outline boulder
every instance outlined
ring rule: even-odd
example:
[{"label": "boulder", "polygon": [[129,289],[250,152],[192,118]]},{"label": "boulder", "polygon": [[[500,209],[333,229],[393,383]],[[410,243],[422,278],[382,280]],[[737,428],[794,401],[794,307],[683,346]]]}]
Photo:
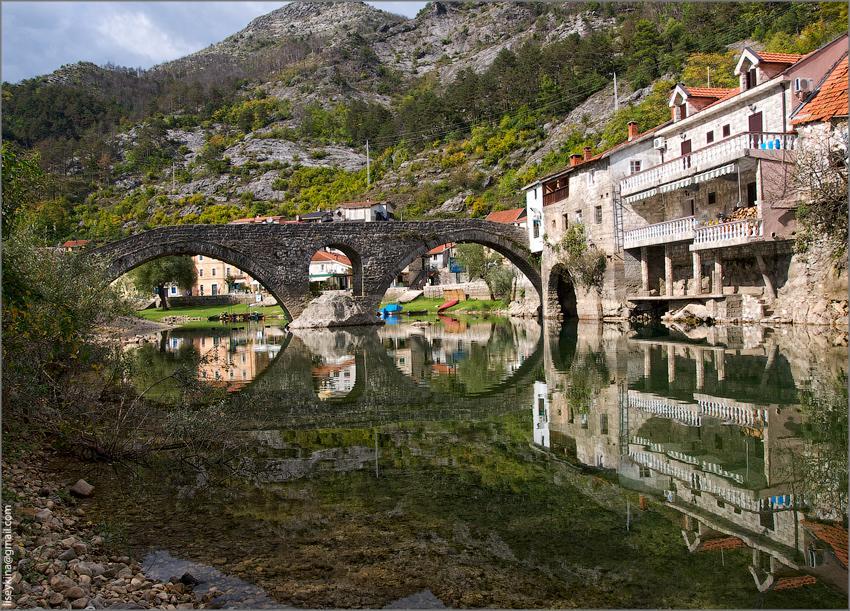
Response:
[{"label": "boulder", "polygon": [[291,329],[383,324],[376,314],[366,307],[364,303],[345,293],[324,293],[310,302],[300,316],[289,324]]},{"label": "boulder", "polygon": [[94,490],[94,486],[90,485],[84,480],[80,478],[70,489],[71,494],[81,497],[88,497],[92,495]]}]

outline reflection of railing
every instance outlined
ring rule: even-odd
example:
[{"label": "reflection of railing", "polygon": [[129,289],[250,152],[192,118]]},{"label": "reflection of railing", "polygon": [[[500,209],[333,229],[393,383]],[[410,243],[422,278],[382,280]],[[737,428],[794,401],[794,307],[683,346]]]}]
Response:
[{"label": "reflection of railing", "polygon": [[796,142],[796,134],[768,132],[746,132],[722,140],[688,154],[675,158],[622,179],[620,183],[621,193],[625,195],[658,186],[662,184],[739,158],[748,150],[794,150]]},{"label": "reflection of railing", "polygon": [[677,420],[689,426],[701,426],[701,419],[698,413],[698,407],[695,405],[671,402],[651,396],[643,395],[635,391],[629,391],[628,400],[629,407],[638,409],[666,418]]},{"label": "reflection of railing", "polygon": [[761,219],[746,219],[697,228],[694,232],[694,248],[709,248],[750,241],[759,239],[763,237],[763,223]]},{"label": "reflection of railing", "polygon": [[668,242],[693,239],[696,221],[693,216],[681,218],[662,222],[630,230],[624,232],[624,248],[632,248]]},{"label": "reflection of railing", "polygon": [[767,422],[768,412],[766,408],[751,406],[732,405],[720,399],[712,399],[697,397],[695,396],[702,414],[738,424],[753,427],[761,427],[765,426]]}]

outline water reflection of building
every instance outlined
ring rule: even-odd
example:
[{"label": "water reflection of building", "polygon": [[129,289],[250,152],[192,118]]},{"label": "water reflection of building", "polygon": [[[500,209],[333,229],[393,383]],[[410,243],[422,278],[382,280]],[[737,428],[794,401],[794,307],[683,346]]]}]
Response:
[{"label": "water reflection of building", "polygon": [[[696,341],[678,333],[662,338],[635,335],[627,339],[620,328],[610,333],[604,326],[582,326],[577,337],[546,335],[546,390],[552,451],[571,456],[585,465],[616,470],[622,486],[654,495],[683,515],[683,541],[693,553],[747,546],[753,550],[751,572],[760,591],[805,586],[816,576],[847,589],[847,531],[840,525],[824,526],[805,517],[821,511],[816,498],[808,494],[799,463],[808,450],[803,435],[806,425],[797,387],[811,372],[808,365],[824,355],[802,354],[795,342],[779,342],[762,328],[747,330],[729,328],[700,333]],[[533,427],[535,442],[542,445],[539,392],[535,392]]]},{"label": "water reflection of building", "polygon": [[318,395],[320,399],[345,396],[352,391],[356,382],[356,362],[354,356],[350,355],[332,357],[324,357],[321,364],[313,366],[311,372],[318,387]]},{"label": "water reflection of building", "polygon": [[167,350],[177,351],[189,341],[200,356],[198,367],[198,379],[225,387],[230,392],[241,389],[254,379],[267,367],[280,350],[285,331],[282,327],[250,325],[244,328],[232,329],[224,329],[216,328],[200,331],[172,332],[167,341]]}]

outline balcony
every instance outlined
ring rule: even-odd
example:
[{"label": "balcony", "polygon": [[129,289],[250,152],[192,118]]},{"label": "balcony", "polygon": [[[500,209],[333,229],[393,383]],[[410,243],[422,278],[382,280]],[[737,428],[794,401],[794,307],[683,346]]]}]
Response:
[{"label": "balcony", "polygon": [[563,187],[543,194],[543,205],[546,206],[556,203],[567,198],[568,196],[568,187]]},{"label": "balcony", "polygon": [[764,234],[763,223],[762,219],[747,219],[696,228],[694,232],[694,243],[689,247],[691,251],[723,247],[734,246],[762,239]]},{"label": "balcony", "polygon": [[646,226],[624,232],[623,236],[625,249],[635,248],[679,241],[688,241],[694,239],[694,230],[696,223],[694,216],[689,216]]},{"label": "balcony", "polygon": [[746,132],[725,139],[683,156],[678,157],[624,178],[620,182],[621,195],[625,197],[639,192],[657,188],[664,184],[685,178],[730,162],[745,156],[751,151],[757,150],[768,151],[785,151],[794,150],[796,142],[796,134],[770,132]]}]

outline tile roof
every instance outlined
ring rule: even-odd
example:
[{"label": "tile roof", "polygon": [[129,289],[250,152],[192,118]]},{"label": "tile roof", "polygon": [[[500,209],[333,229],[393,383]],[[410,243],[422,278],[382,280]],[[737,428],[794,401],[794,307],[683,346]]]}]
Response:
[{"label": "tile roof", "polygon": [[82,239],[84,240],[70,240],[65,242],[62,246],[66,248],[72,248],[77,247],[84,246],[90,243],[90,240]]},{"label": "tile roof", "polygon": [[830,546],[839,562],[846,568],[848,567],[848,530],[837,524],[826,524],[804,520],[801,524],[821,541]]},{"label": "tile roof", "polygon": [[722,99],[728,97],[733,92],[738,93],[738,88],[705,87],[684,87],[690,96],[697,97],[706,97]]},{"label": "tile roof", "polygon": [[526,212],[526,208],[523,207],[509,210],[495,211],[487,215],[486,220],[499,223],[508,224],[519,222]]},{"label": "tile roof", "polygon": [[270,223],[277,224],[283,222],[297,222],[295,221],[286,221],[283,216],[256,216],[254,217],[247,217],[233,220],[228,224],[249,224],[254,223],[259,224]]},{"label": "tile roof", "polygon": [[439,254],[453,247],[455,243],[446,243],[433,248],[426,253],[426,255],[434,255]]},{"label": "tile roof", "polygon": [[834,68],[813,97],[801,108],[796,117],[792,120],[792,124],[799,124],[818,121],[827,121],[837,116],[848,116],[848,59],[846,54]]},{"label": "tile roof", "polygon": [[737,88],[727,89],[725,94],[698,111],[701,112],[717,104],[719,104],[741,93],[740,87],[735,87]]},{"label": "tile roof", "polygon": [[728,536],[707,540],[701,543],[698,551],[714,551],[736,549],[744,546],[743,542],[739,537]]},{"label": "tile roof", "polygon": [[817,581],[815,577],[810,575],[799,575],[801,576],[785,577],[781,578],[776,581],[773,587],[774,590],[781,590],[794,589],[808,585],[812,585]]},{"label": "tile roof", "polygon": [[319,250],[312,256],[311,261],[314,262],[335,262],[350,267],[351,263],[350,259],[345,255]]},{"label": "tile roof", "polygon": [[382,202],[374,202],[370,200],[363,201],[342,202],[338,204],[338,208],[353,209],[357,209],[368,208],[374,205],[378,205]]},{"label": "tile roof", "polygon": [[758,52],[753,52],[759,57],[762,62],[773,63],[794,64],[805,56],[802,54],[780,53]]}]

